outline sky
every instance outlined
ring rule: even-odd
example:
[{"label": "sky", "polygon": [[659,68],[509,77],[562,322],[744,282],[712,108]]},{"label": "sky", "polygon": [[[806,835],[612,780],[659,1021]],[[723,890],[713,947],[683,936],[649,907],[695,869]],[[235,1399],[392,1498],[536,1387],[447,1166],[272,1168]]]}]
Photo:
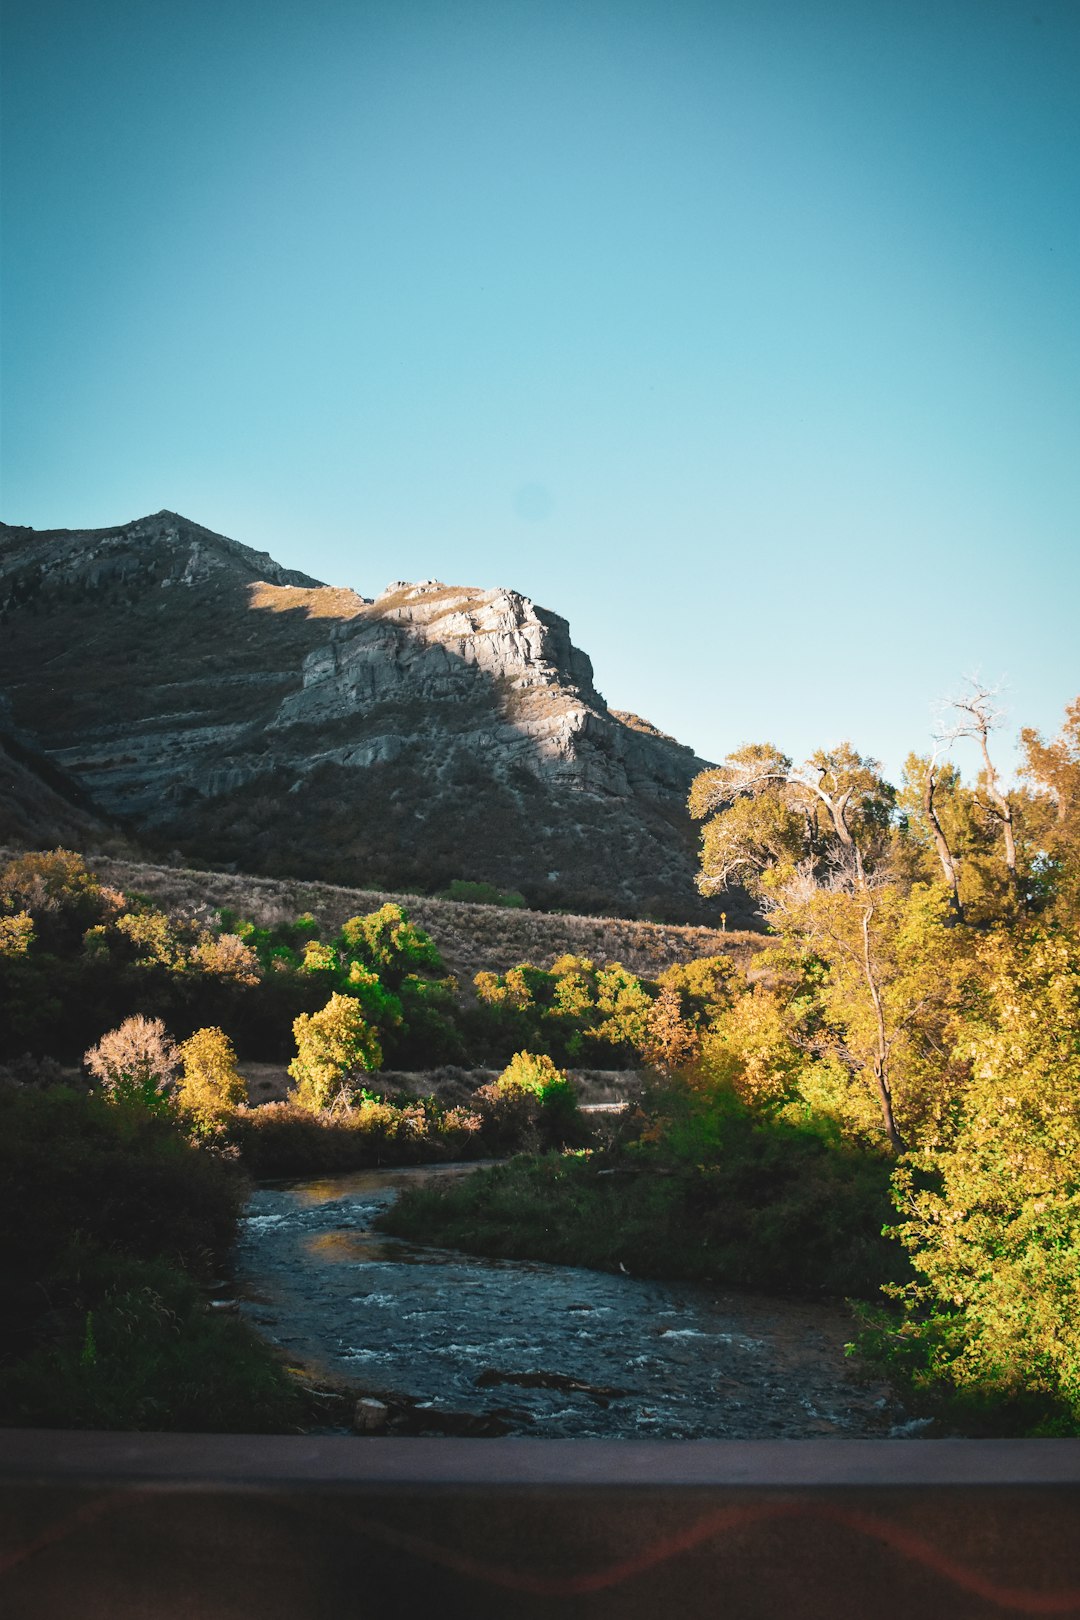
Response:
[{"label": "sky", "polygon": [[636,711],[714,760],[748,740],[771,740],[796,757],[846,737],[896,775],[908,750],[928,746],[935,704],[971,674],[1004,686],[1003,752],[1021,723],[1054,732],[1080,683],[1080,9],[1073,0],[370,0],[6,0],[0,48],[3,80],[0,517],[39,528],[112,526],[166,507],[328,581],[373,595],[395,578],[514,588],[567,617],[611,706]]}]

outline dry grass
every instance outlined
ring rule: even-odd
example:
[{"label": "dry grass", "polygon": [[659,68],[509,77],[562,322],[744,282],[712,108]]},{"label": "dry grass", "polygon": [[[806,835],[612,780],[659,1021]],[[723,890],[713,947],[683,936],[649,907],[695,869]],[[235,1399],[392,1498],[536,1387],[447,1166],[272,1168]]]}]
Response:
[{"label": "dry grass", "polygon": [[264,581],[258,581],[248,587],[250,608],[280,612],[304,608],[308,619],[326,618],[349,619],[364,611],[367,600],[351,589],[344,587],[323,586],[316,588],[274,585]]}]

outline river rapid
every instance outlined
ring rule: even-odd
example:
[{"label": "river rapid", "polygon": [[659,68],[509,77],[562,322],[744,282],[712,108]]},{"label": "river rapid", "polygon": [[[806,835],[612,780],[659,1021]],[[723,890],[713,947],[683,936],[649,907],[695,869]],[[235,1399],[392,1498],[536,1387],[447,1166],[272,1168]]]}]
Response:
[{"label": "river rapid", "polygon": [[854,1329],[845,1309],[527,1261],[496,1261],[408,1243],[372,1231],[372,1222],[404,1188],[428,1177],[470,1173],[465,1167],[370,1171],[258,1189],[249,1202],[236,1255],[240,1308],[258,1331],[316,1377],[385,1402],[393,1415],[407,1413],[409,1433],[515,1434],[542,1437],[758,1438],[886,1435],[902,1431],[902,1417],[885,1385],[860,1383],[842,1349]]}]

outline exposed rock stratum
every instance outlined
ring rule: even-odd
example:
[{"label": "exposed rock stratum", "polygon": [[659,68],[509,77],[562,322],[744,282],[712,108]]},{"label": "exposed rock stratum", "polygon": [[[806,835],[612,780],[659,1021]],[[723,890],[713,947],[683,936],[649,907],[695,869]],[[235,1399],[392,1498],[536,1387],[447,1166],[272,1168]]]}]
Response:
[{"label": "exposed rock stratum", "polygon": [[520,889],[534,903],[704,921],[718,910],[694,890],[696,834],[684,807],[690,780],[707,762],[636,717],[610,710],[594,686],[591,662],[571,641],[567,622],[514,591],[396,581],[373,600],[281,566],[270,557],[166,511],[110,530],[42,531],[0,525],[0,731],[26,759],[39,758],[100,816],[121,821],[158,846],[251,871],[425,890],[462,876]]}]

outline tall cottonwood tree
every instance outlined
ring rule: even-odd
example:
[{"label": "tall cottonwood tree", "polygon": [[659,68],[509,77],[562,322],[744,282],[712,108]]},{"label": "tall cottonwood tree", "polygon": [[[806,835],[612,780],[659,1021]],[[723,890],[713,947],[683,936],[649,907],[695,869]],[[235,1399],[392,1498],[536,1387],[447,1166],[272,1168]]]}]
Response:
[{"label": "tall cottonwood tree", "polygon": [[[885,1134],[896,1152],[905,1149],[893,1102],[892,1061],[897,1032],[890,1021],[887,991],[888,965],[880,916],[890,877],[889,860],[896,792],[882,777],[878,763],[845,744],[817,752],[800,767],[769,743],[744,747],[694,779],[689,800],[691,813],[705,822],[699,885],[704,893],[718,893],[736,881],[754,892],[780,931],[828,964],[833,987],[846,986],[847,1029],[838,1049],[850,1069],[870,1079]],[[833,1013],[840,1014],[844,996],[835,995]]]},{"label": "tall cottonwood tree", "polygon": [[1023,904],[1018,863],[1013,797],[1007,792],[998,768],[991,755],[989,741],[992,732],[999,728],[1004,714],[997,702],[997,690],[970,679],[967,691],[949,700],[948,708],[952,711],[953,719],[943,732],[942,741],[952,742],[964,738],[974,741],[979,749],[983,767],[978,781],[983,796],[977,799],[983,812],[998,828],[1002,841],[1009,890],[1016,904]]}]

